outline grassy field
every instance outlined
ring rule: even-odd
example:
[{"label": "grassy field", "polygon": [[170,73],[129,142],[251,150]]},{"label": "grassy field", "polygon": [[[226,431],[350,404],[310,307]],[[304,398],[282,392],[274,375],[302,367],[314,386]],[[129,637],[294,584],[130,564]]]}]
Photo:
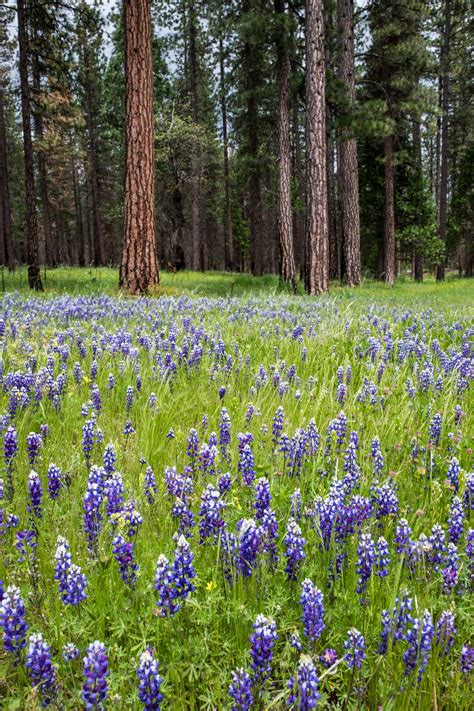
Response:
[{"label": "grassy field", "polygon": [[[294,694],[293,708],[305,708],[305,686],[297,681],[305,672],[317,676],[320,709],[469,709],[472,705],[472,673],[467,672],[472,635],[473,539],[471,513],[474,500],[473,455],[472,281],[450,278],[443,284],[401,282],[391,289],[367,281],[357,292],[338,287],[322,298],[288,296],[273,276],[258,280],[245,275],[162,273],[161,298],[131,299],[118,294],[116,270],[48,270],[43,295],[27,294],[25,271],[4,275],[6,292],[0,302],[2,402],[0,408],[4,465],[0,521],[0,610],[4,647],[0,654],[0,708],[34,709],[49,700],[52,708],[160,708],[143,702],[144,678],[159,683],[152,670],[146,678],[142,653],[149,647],[160,664],[162,709],[285,709]],[[228,693],[237,667],[247,672],[252,704],[237,704]],[[105,659],[86,677],[83,658],[91,659],[95,640],[104,644],[109,675],[101,677]],[[360,668],[352,664],[349,631],[355,628],[364,640]],[[26,640],[39,632],[51,649],[41,657]],[[58,545],[58,535],[67,540],[75,569]],[[301,597],[309,579],[319,592]],[[76,646],[78,657],[68,661],[66,653]],[[268,619],[254,629],[259,614]],[[277,638],[270,644],[273,621]]]}]

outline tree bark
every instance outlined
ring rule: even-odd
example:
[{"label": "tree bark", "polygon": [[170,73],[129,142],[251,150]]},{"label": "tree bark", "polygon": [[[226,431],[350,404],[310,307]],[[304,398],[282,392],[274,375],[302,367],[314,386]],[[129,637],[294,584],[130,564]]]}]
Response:
[{"label": "tree bark", "polygon": [[[450,79],[449,75],[450,65],[451,8],[451,0],[445,0],[444,35],[440,61],[441,67],[441,130],[439,200],[438,227],[438,238],[446,244],[447,228],[448,170],[448,132],[450,89]],[[444,261],[437,266],[436,278],[438,282],[445,279],[445,264]]]},{"label": "tree bark", "polygon": [[81,198],[76,165],[74,158],[73,156],[71,159],[71,172],[74,196],[75,218],[75,229],[78,263],[80,267],[84,267],[86,263],[85,254],[85,245]]},{"label": "tree bark", "polygon": [[28,74],[28,42],[24,0],[17,0],[20,85],[23,135],[25,172],[26,225],[27,230],[26,241],[26,248],[28,268],[28,279],[29,287],[38,291],[43,291],[40,270],[38,247],[38,240],[37,219],[35,199],[35,187],[34,164],[31,124],[30,92]]},{"label": "tree bark", "polygon": [[0,228],[1,234],[0,241],[1,263],[9,268],[11,272],[15,267],[12,238],[11,205],[9,186],[8,155],[6,137],[4,98],[4,89],[0,83]]},{"label": "tree bark", "polygon": [[277,222],[277,232],[279,248],[279,273],[282,280],[291,285],[292,291],[296,292],[296,276],[294,252],[292,211],[291,200],[291,165],[289,107],[290,63],[287,46],[287,35],[285,23],[286,8],[284,0],[275,0],[274,5],[275,13],[278,24],[277,29],[277,52],[276,75],[278,94],[278,106],[277,129],[278,151]]},{"label": "tree bark", "polygon": [[307,0],[306,5],[306,93],[307,115],[307,262],[306,289],[310,295],[327,291],[329,286],[327,194],[325,106],[325,80],[323,0]]},{"label": "tree bark", "polygon": [[384,282],[394,286],[396,274],[396,254],[395,231],[394,190],[394,173],[393,164],[394,144],[395,138],[392,133],[384,138],[385,187],[384,231]]},{"label": "tree bark", "polygon": [[338,279],[339,275],[338,235],[337,230],[336,199],[335,190],[336,186],[334,164],[334,144],[330,129],[330,112],[328,107],[326,107],[326,163],[327,185],[327,202],[328,224],[329,264],[329,279]]},{"label": "tree bark", "polygon": [[[415,118],[413,122],[413,140],[416,156],[416,164],[421,177],[422,172],[422,160],[421,137],[421,128],[419,120]],[[423,282],[423,255],[415,249],[413,257],[413,279],[418,282]]]},{"label": "tree bark", "polygon": [[[34,94],[36,101],[34,112],[34,120],[35,136],[40,145],[37,148],[37,155],[38,171],[43,228],[44,246],[44,253],[45,263],[49,266],[56,266],[55,250],[52,241],[52,236],[47,176],[47,163],[44,148],[41,144],[44,138],[44,128],[43,123],[42,108],[40,104],[41,88],[41,78],[37,48],[35,51],[32,60],[32,70]],[[35,43],[39,41],[37,32],[35,36]]]},{"label": "tree bark", "polygon": [[228,132],[227,117],[226,89],[223,40],[220,36],[219,43],[220,90],[222,126],[223,134],[223,158],[224,180],[225,202],[225,224],[224,251],[225,271],[232,271],[234,267],[232,211],[232,206],[229,165]]},{"label": "tree bark", "polygon": [[85,31],[82,36],[82,49],[84,69],[84,87],[86,120],[89,148],[89,176],[91,200],[92,216],[93,258],[96,267],[106,263],[104,230],[101,212],[101,196],[99,180],[99,169],[97,135],[95,120],[95,110],[92,83],[90,49]]},{"label": "tree bark", "polygon": [[[200,165],[198,145],[194,140],[191,150],[191,230],[192,252],[192,269],[197,271],[203,267],[201,236],[200,191],[199,179]],[[197,31],[195,5],[194,1],[190,0],[189,5],[189,84],[192,120],[195,125],[198,123],[199,117],[198,94],[198,66],[197,43]]]},{"label": "tree bark", "polygon": [[159,277],[154,226],[154,142],[153,119],[153,85],[151,39],[151,17],[149,0],[124,0],[125,104],[125,145],[124,234],[119,286],[133,294],[146,293],[159,283]]},{"label": "tree bark", "polygon": [[304,202],[304,197],[303,193],[304,183],[302,172],[302,154],[300,132],[300,125],[298,103],[297,97],[294,97],[293,104],[293,117],[292,121],[293,125],[294,161],[294,178],[298,199],[297,204],[294,208],[293,219],[293,225],[295,257],[296,266],[300,273],[300,278],[304,281],[304,253],[305,231],[305,219],[301,207]]},{"label": "tree bark", "polygon": [[[342,129],[339,150],[339,162],[342,240],[344,259],[345,275],[348,286],[353,287],[360,285],[361,277],[360,231],[359,204],[359,185],[357,151],[357,141],[350,130],[346,127]],[[346,98],[351,108],[355,101],[354,46],[354,15],[353,0],[338,0],[338,18],[342,44],[339,60],[339,77],[345,85],[346,93]]]}]

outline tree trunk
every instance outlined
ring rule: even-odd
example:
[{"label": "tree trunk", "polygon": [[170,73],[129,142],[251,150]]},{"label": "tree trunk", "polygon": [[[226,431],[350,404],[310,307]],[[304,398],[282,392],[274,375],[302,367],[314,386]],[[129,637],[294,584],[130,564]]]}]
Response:
[{"label": "tree trunk", "polygon": [[224,249],[225,271],[232,271],[234,267],[232,211],[232,203],[230,182],[228,140],[227,112],[224,55],[223,39],[220,36],[219,41],[220,88],[221,100],[221,108],[223,139],[223,159],[224,179],[225,201],[225,226]]},{"label": "tree trunk", "polygon": [[[357,151],[357,141],[348,127],[342,129],[339,150],[339,164],[341,207],[342,239],[344,259],[345,275],[348,286],[352,287],[360,285],[361,277],[360,231],[359,206],[359,185]],[[355,101],[354,50],[354,19],[353,0],[338,0],[338,18],[341,37],[341,50],[339,60],[339,76],[346,89],[346,97],[351,107]]]},{"label": "tree trunk", "polygon": [[[417,169],[421,177],[422,174],[422,160],[421,137],[421,130],[420,122],[415,118],[413,122],[413,143],[415,148]],[[423,255],[415,249],[413,257],[413,279],[418,282],[423,282]]]},{"label": "tree trunk", "polygon": [[339,275],[338,242],[336,211],[335,179],[334,158],[334,143],[330,128],[331,121],[329,108],[326,106],[326,163],[327,185],[327,202],[328,224],[329,262],[329,279],[333,280],[338,279]]},{"label": "tree trunk", "polygon": [[159,277],[154,226],[154,141],[153,118],[153,85],[151,39],[151,17],[149,0],[124,0],[125,107],[125,149],[124,234],[119,286],[134,294],[145,293],[159,283]]},{"label": "tree trunk", "polygon": [[[442,74],[441,79],[441,136],[440,159],[439,202],[438,225],[438,238],[446,244],[447,228],[448,170],[448,136],[450,77],[449,78],[450,62],[451,9],[451,0],[445,0],[444,37],[441,53],[440,61]],[[438,282],[445,279],[445,264],[444,261],[437,266],[436,278]]]},{"label": "tree trunk", "polygon": [[4,90],[0,83],[0,228],[1,234],[0,239],[1,261],[2,265],[8,266],[9,270],[14,270],[15,266],[12,238],[11,207],[9,184],[8,161],[8,155],[6,137],[5,115],[4,102]]},{"label": "tree trunk", "polygon": [[[204,256],[201,241],[200,189],[199,180],[200,165],[198,145],[194,140],[191,150],[191,230],[192,252],[192,269],[198,271],[204,266],[202,258]],[[198,68],[196,16],[194,0],[190,0],[189,5],[189,85],[192,119],[194,124],[198,123],[199,117],[198,94]]]},{"label": "tree trunk", "polygon": [[295,261],[300,273],[300,278],[304,280],[304,253],[305,231],[305,221],[301,206],[304,202],[303,187],[302,163],[299,114],[298,103],[297,97],[294,97],[293,104],[293,122],[294,162],[294,178],[298,198],[296,206],[294,206],[293,223],[294,244],[295,252]]},{"label": "tree trunk", "polygon": [[99,180],[99,168],[97,138],[91,71],[91,65],[90,50],[85,32],[82,37],[82,48],[84,68],[84,85],[86,121],[89,144],[89,174],[92,216],[93,257],[95,266],[100,266],[106,263],[104,230],[101,213],[101,198]]},{"label": "tree trunk", "polygon": [[292,291],[296,292],[296,275],[294,253],[292,212],[291,199],[291,168],[289,111],[288,107],[290,76],[290,63],[287,46],[288,41],[285,20],[285,0],[275,0],[274,5],[275,13],[278,24],[277,31],[277,53],[276,76],[278,92],[278,105],[277,128],[278,152],[277,221],[277,231],[279,250],[279,273],[282,280],[291,285]]},{"label": "tree trunk", "polygon": [[71,172],[74,196],[75,216],[75,229],[78,263],[80,267],[84,267],[86,262],[85,259],[85,245],[81,198],[76,165],[73,156],[71,159]]},{"label": "tree trunk", "polygon": [[[42,215],[44,246],[44,253],[45,263],[49,266],[56,266],[54,245],[52,243],[52,236],[48,190],[47,173],[47,163],[44,148],[41,144],[44,138],[44,132],[42,110],[40,102],[41,90],[41,80],[38,53],[36,48],[32,60],[32,69],[34,96],[36,101],[34,105],[34,119],[35,137],[39,144],[37,151],[38,172]],[[39,41],[37,32],[35,36],[35,43]]]},{"label": "tree trunk", "polygon": [[306,288],[309,294],[317,294],[327,291],[329,286],[327,194],[325,107],[325,78],[323,0],[307,0],[306,5],[306,93],[307,115],[307,261]]},{"label": "tree trunk", "polygon": [[393,133],[384,138],[385,185],[384,235],[384,282],[394,286],[396,273],[395,223],[394,200],[394,171],[393,167],[394,139]]},{"label": "tree trunk", "polygon": [[19,56],[20,84],[23,135],[24,151],[25,175],[26,221],[27,234],[26,238],[28,270],[28,279],[29,287],[39,291],[43,291],[40,270],[38,247],[38,239],[37,220],[35,200],[35,187],[34,164],[31,124],[30,93],[28,75],[28,43],[24,0],[17,0]]}]

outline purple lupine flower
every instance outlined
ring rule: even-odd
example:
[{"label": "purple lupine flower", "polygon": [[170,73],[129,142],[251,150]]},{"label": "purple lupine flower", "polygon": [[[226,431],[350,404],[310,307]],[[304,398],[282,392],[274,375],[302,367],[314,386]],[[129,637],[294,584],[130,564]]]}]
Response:
[{"label": "purple lupine flower", "polygon": [[228,693],[232,700],[231,711],[250,711],[254,700],[251,689],[252,683],[250,675],[242,668],[238,668],[235,672],[232,672],[232,682],[228,689]]},{"label": "purple lupine flower", "polygon": [[57,544],[54,557],[55,559],[55,571],[54,578],[58,583],[59,592],[62,593],[66,590],[66,581],[72,562],[72,555],[68,541],[60,535],[57,540]]},{"label": "purple lupine flower", "polygon": [[465,550],[468,561],[468,569],[471,575],[474,576],[474,529],[470,528],[466,535],[466,546]]},{"label": "purple lupine flower", "polygon": [[361,669],[362,661],[366,658],[365,651],[365,641],[363,635],[355,628],[351,628],[348,632],[348,636],[344,643],[344,648],[346,652],[344,657],[350,669],[353,668]]},{"label": "purple lupine flower", "polygon": [[145,480],[144,485],[145,495],[149,504],[152,505],[154,504],[156,493],[157,495],[157,486],[155,474],[151,466],[147,466],[145,473]]},{"label": "purple lupine flower", "polygon": [[34,559],[35,551],[37,547],[37,531],[33,529],[28,529],[24,530],[21,530],[16,533],[16,541],[15,546],[21,555],[18,559],[18,562],[23,562],[27,559],[30,563]]},{"label": "purple lupine flower", "polygon": [[434,631],[431,614],[428,610],[425,610],[422,618],[415,619],[413,625],[408,631],[406,637],[408,647],[404,653],[403,658],[405,665],[405,675],[409,675],[418,667],[417,680],[418,684],[423,676],[431,654],[431,650]]},{"label": "purple lupine flower", "polygon": [[108,443],[104,449],[103,458],[103,467],[108,478],[115,470],[115,464],[117,459],[114,447],[111,443]]},{"label": "purple lupine flower", "polygon": [[304,634],[312,643],[318,639],[325,628],[324,615],[324,601],[323,594],[313,583],[309,578],[303,580],[300,601],[302,609],[302,618]]},{"label": "purple lupine flower", "polygon": [[91,387],[91,398],[92,406],[96,413],[100,413],[102,409],[102,403],[100,391],[98,385],[94,382]]},{"label": "purple lupine flower", "polygon": [[47,438],[49,433],[49,428],[48,424],[44,423],[40,425],[40,435],[43,441],[46,441]]},{"label": "purple lupine flower", "polygon": [[284,412],[283,407],[279,406],[276,411],[273,419],[272,428],[272,441],[274,449],[278,446],[283,429],[284,425]]},{"label": "purple lupine flower", "polygon": [[474,647],[464,644],[461,651],[460,660],[460,668],[462,673],[467,673],[471,672],[474,667]]},{"label": "purple lupine flower", "polygon": [[155,589],[158,593],[158,600],[157,604],[160,616],[164,617],[168,616],[172,617],[180,608],[179,604],[175,603],[174,599],[173,582],[173,578],[169,561],[162,553],[158,559],[156,568],[154,585]]},{"label": "purple lupine flower", "polygon": [[226,505],[221,496],[220,492],[212,484],[208,484],[201,496],[201,500],[199,512],[200,521],[199,522],[199,532],[200,536],[199,543],[203,543],[209,538],[216,540],[220,532],[225,525],[222,517],[222,513]]},{"label": "purple lupine flower", "polygon": [[51,463],[48,468],[47,476],[48,486],[48,492],[51,499],[54,500],[59,496],[59,492],[61,488],[63,481],[63,475],[61,469],[55,464]]},{"label": "purple lupine flower", "polygon": [[440,413],[436,413],[430,422],[429,427],[429,440],[431,444],[435,445],[435,446],[439,444],[441,433],[442,423],[442,419]]},{"label": "purple lupine flower", "polygon": [[289,580],[296,580],[297,576],[302,560],[306,557],[303,549],[306,543],[300,527],[293,518],[288,521],[286,534],[283,540],[285,547],[285,553],[286,561],[285,571]]},{"label": "purple lupine flower", "polygon": [[[135,430],[130,420],[126,420],[123,431],[123,435],[127,437],[135,433]],[[168,438],[169,434],[169,432],[167,436]]]},{"label": "purple lupine flower", "polygon": [[439,570],[439,568],[443,561],[446,548],[446,534],[442,527],[438,524],[434,524],[429,539],[429,543],[431,547],[429,558],[434,567],[435,571]]},{"label": "purple lupine flower", "polygon": [[276,623],[270,618],[265,617],[263,614],[259,614],[253,626],[254,631],[250,637],[250,642],[251,648],[250,653],[252,661],[251,666],[253,673],[252,684],[262,684],[270,675],[273,656],[273,648],[278,636],[276,629]]},{"label": "purple lupine flower", "polygon": [[28,478],[28,490],[29,498],[28,511],[38,518],[41,518],[42,514],[41,508],[42,502],[42,484],[39,476],[35,471],[31,471]]},{"label": "purple lupine flower", "polygon": [[84,600],[87,596],[86,592],[87,582],[86,576],[81,571],[80,565],[71,564],[64,582],[64,589],[61,596],[64,603],[75,606]]},{"label": "purple lupine flower", "polygon": [[336,400],[340,405],[344,405],[347,395],[347,393],[348,389],[346,384],[344,383],[339,383],[337,387],[336,396]]},{"label": "purple lupine flower", "polygon": [[255,498],[254,505],[256,519],[261,520],[266,512],[270,507],[271,502],[270,483],[266,477],[260,477],[255,484]]},{"label": "purple lupine flower", "polygon": [[126,584],[132,587],[135,585],[137,578],[139,567],[134,558],[134,546],[133,542],[128,541],[120,534],[115,536],[112,542],[113,553],[119,567],[119,575]]},{"label": "purple lupine flower", "polygon": [[336,649],[328,648],[320,655],[319,659],[321,663],[325,668],[329,668],[335,664],[338,659]]},{"label": "purple lupine flower", "polygon": [[251,420],[255,412],[255,408],[253,404],[249,402],[245,416],[245,419],[248,424]]},{"label": "purple lupine flower", "polygon": [[113,374],[111,373],[109,373],[107,379],[107,384],[106,386],[109,391],[113,390],[115,386],[115,378]]},{"label": "purple lupine flower", "polygon": [[321,696],[319,692],[319,680],[315,666],[310,657],[306,655],[302,655],[299,661],[296,678],[291,677],[287,683],[287,687],[290,691],[290,695],[287,701],[288,705],[294,705],[298,710],[305,711],[315,708]]},{"label": "purple lupine flower", "polygon": [[378,648],[379,654],[385,654],[387,650],[389,634],[395,643],[406,638],[408,627],[414,620],[410,613],[413,605],[412,599],[408,595],[407,591],[404,591],[401,596],[396,598],[395,605],[391,613],[387,610],[382,610],[382,626],[381,637]]},{"label": "purple lupine flower", "polygon": [[379,520],[384,516],[386,516],[398,513],[399,506],[398,497],[392,481],[388,481],[380,486],[376,485],[371,488],[371,502],[375,509],[376,518]]},{"label": "purple lupine flower", "polygon": [[278,538],[278,522],[275,512],[271,509],[266,509],[260,522],[260,530],[262,550],[268,556],[270,568],[274,568],[278,561],[277,545],[276,542]]},{"label": "purple lupine flower", "polygon": [[42,438],[40,434],[32,432],[31,431],[27,437],[27,451],[29,459],[30,465],[33,466],[39,454],[39,452],[42,442]]},{"label": "purple lupine flower", "polygon": [[126,390],[125,409],[127,413],[129,413],[133,405],[134,399],[134,395],[135,395],[133,386],[129,385]]},{"label": "purple lupine flower", "polygon": [[466,474],[465,490],[463,497],[463,504],[466,511],[470,511],[474,510],[474,471]]},{"label": "purple lupine flower", "polygon": [[20,652],[26,645],[26,633],[28,629],[28,625],[25,619],[25,606],[19,590],[16,586],[9,586],[3,594],[3,598],[0,603],[0,627],[3,628],[3,644],[4,650],[13,654],[19,657]]},{"label": "purple lupine flower", "polygon": [[137,535],[139,528],[143,523],[143,518],[139,511],[135,507],[135,503],[132,499],[124,503],[122,509],[116,514],[118,523],[122,526],[125,533],[130,539]]},{"label": "purple lupine flower", "polygon": [[300,636],[298,631],[295,632],[290,634],[289,641],[292,648],[300,652],[302,651],[303,646],[301,641]]},{"label": "purple lupine flower", "polygon": [[407,519],[401,518],[398,523],[395,534],[394,540],[396,544],[396,550],[398,554],[405,554],[405,555],[409,553],[412,545],[411,534],[412,536],[412,530],[408,524]]},{"label": "purple lupine flower", "polygon": [[105,472],[103,468],[93,465],[90,469],[86,492],[84,497],[83,506],[84,514],[83,518],[84,524],[84,529],[90,550],[94,550],[97,544],[97,541],[101,528],[102,515],[100,510],[104,494],[104,484]]},{"label": "purple lupine flower", "polygon": [[373,466],[374,472],[377,476],[381,475],[385,466],[384,458],[380,449],[376,450],[373,461]]},{"label": "purple lupine flower", "polygon": [[255,481],[256,475],[253,452],[250,444],[245,444],[240,453],[238,465],[238,470],[242,478],[243,483],[247,486],[252,486],[254,479]]},{"label": "purple lupine flower", "polygon": [[83,426],[82,431],[82,447],[87,463],[89,463],[91,456],[93,448],[96,442],[96,420],[93,418],[86,421]]},{"label": "purple lupine flower", "polygon": [[17,434],[16,430],[14,426],[10,425],[6,430],[4,436],[4,459],[6,471],[10,468],[15,457],[18,451],[18,441]]},{"label": "purple lupine flower", "polygon": [[380,536],[376,544],[375,551],[375,574],[382,578],[388,576],[389,572],[390,558],[390,554],[388,542],[386,540],[383,536]]},{"label": "purple lupine flower", "polygon": [[218,488],[220,493],[223,494],[229,491],[232,485],[232,481],[231,476],[229,472],[225,472],[219,479],[218,482]]},{"label": "purple lupine flower", "polygon": [[231,432],[231,421],[227,410],[224,406],[221,411],[219,426],[220,435],[219,438],[219,444],[221,448],[222,455],[226,456],[228,448],[230,444]]},{"label": "purple lupine flower", "polygon": [[163,695],[160,691],[163,680],[159,673],[159,662],[155,659],[151,648],[147,648],[140,656],[139,667],[138,665],[137,674],[139,681],[138,697],[142,704],[145,711],[159,711],[163,699]]},{"label": "purple lupine flower", "polygon": [[454,543],[458,543],[463,533],[465,516],[461,499],[458,497],[454,497],[450,509],[450,516],[448,520],[448,532],[450,541]]},{"label": "purple lupine flower", "polygon": [[346,493],[350,493],[356,486],[360,478],[360,469],[357,462],[357,449],[353,443],[349,443],[349,444],[344,455],[343,469],[345,473],[343,480],[344,486]]},{"label": "purple lupine flower", "polygon": [[108,673],[108,662],[105,644],[99,641],[95,641],[86,649],[86,655],[83,660],[83,673],[85,680],[82,689],[81,697],[85,704],[87,711],[103,708],[103,703],[108,697],[108,684],[107,679]]},{"label": "purple lupine flower", "polygon": [[177,541],[174,560],[171,569],[175,598],[179,598],[183,601],[196,589],[192,581],[196,576],[194,568],[194,555],[190,549],[190,545],[184,536],[180,535]]},{"label": "purple lupine flower", "polygon": [[197,430],[193,428],[189,432],[187,446],[187,455],[191,461],[191,464],[195,462],[198,456],[200,443],[199,436]]},{"label": "purple lupine flower", "polygon": [[124,486],[122,476],[119,472],[113,471],[105,481],[103,495],[107,502],[106,507],[107,516],[110,517],[122,511],[124,500]]},{"label": "purple lupine flower", "polygon": [[57,691],[57,672],[51,661],[51,651],[50,647],[43,639],[42,634],[34,634],[29,637],[29,644],[26,661],[26,667],[33,686],[38,687],[43,707],[49,706]]},{"label": "purple lupine flower", "polygon": [[194,514],[188,506],[185,500],[177,498],[172,508],[172,516],[179,519],[179,524],[178,533],[182,533],[186,537],[193,537],[193,529],[195,525],[195,519]]},{"label": "purple lupine flower", "polygon": [[262,532],[260,528],[253,519],[243,519],[237,523],[238,534],[238,555],[236,565],[238,572],[245,576],[251,576],[256,563],[257,556],[260,551],[262,540]]},{"label": "purple lupine flower", "polygon": [[62,651],[62,655],[63,659],[66,663],[70,663],[70,662],[75,660],[80,656],[80,652],[79,648],[73,643],[66,643],[63,647]]},{"label": "purple lupine flower", "polygon": [[461,468],[458,459],[455,457],[453,457],[450,462],[447,473],[447,478],[453,487],[456,492],[458,492],[459,486],[459,475]]},{"label": "purple lupine flower", "polygon": [[302,500],[301,490],[298,487],[290,496],[291,505],[290,512],[290,517],[295,519],[298,523],[301,521],[303,501]]},{"label": "purple lupine flower", "polygon": [[373,566],[375,562],[375,545],[372,536],[369,534],[361,534],[359,541],[358,550],[357,573],[359,577],[356,591],[361,595],[366,591],[367,583],[371,575]]},{"label": "purple lupine flower", "polygon": [[449,609],[442,612],[440,617],[436,626],[436,645],[441,648],[443,655],[446,655],[454,644],[454,638],[456,634],[455,619],[454,614]]}]

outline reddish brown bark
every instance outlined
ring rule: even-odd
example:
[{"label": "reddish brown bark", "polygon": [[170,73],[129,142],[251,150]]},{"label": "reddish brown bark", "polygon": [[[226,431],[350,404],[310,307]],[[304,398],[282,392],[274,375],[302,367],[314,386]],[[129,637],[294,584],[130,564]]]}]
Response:
[{"label": "reddish brown bark", "polygon": [[[448,191],[448,132],[450,89],[450,47],[451,25],[451,0],[445,0],[444,37],[441,52],[441,107],[440,156],[438,230],[438,236],[441,241],[445,243],[447,234],[447,213]],[[444,261],[437,266],[436,278],[438,282],[445,279],[445,266]]]},{"label": "reddish brown bark", "polygon": [[125,181],[124,200],[125,204],[123,250],[120,271],[120,286],[134,294],[145,293],[159,283],[159,277],[154,227],[154,163],[153,100],[150,5],[148,0],[124,0],[125,91]]},{"label": "reddish brown bark", "polygon": [[225,225],[224,248],[224,258],[226,271],[232,271],[234,261],[233,238],[232,211],[232,206],[230,182],[229,163],[228,136],[227,113],[226,90],[223,40],[220,36],[219,43],[220,90],[222,124],[223,130],[223,157],[224,179],[225,201]]},{"label": "reddish brown bark", "polygon": [[0,261],[2,265],[6,265],[10,270],[14,269],[15,265],[12,240],[11,205],[9,187],[8,158],[5,121],[4,96],[4,90],[0,83]]},{"label": "reddish brown bark", "polygon": [[394,143],[394,136],[391,134],[384,138],[385,185],[384,235],[384,282],[391,285],[395,284],[396,270],[396,253],[395,230],[394,189],[394,172],[393,165]]}]

